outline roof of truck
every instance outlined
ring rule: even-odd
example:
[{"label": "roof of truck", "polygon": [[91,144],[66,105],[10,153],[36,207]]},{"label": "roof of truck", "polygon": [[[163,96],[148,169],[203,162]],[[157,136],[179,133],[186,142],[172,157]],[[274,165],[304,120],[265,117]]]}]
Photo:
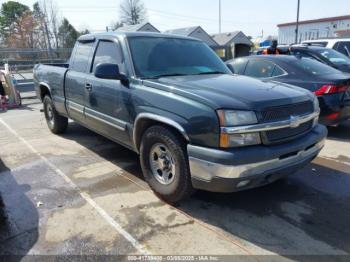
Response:
[{"label": "roof of truck", "polygon": [[98,33],[83,35],[78,38],[78,41],[82,42],[86,42],[93,41],[97,38],[98,39],[108,39],[115,38],[119,36],[126,37],[135,37],[139,36],[150,37],[174,38],[185,39],[189,39],[199,41],[198,39],[190,37],[177,35],[160,33],[152,32],[128,32],[118,31],[114,31],[112,32],[108,32]]}]

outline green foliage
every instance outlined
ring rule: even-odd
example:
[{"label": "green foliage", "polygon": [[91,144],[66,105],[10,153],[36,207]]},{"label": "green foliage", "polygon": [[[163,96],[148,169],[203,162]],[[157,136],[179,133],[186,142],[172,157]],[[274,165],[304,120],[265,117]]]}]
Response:
[{"label": "green foliage", "polygon": [[79,32],[72,26],[66,18],[64,18],[61,25],[60,26],[58,32],[59,32],[60,40],[60,47],[67,48],[73,48],[76,41],[79,36]]},{"label": "green foliage", "polygon": [[18,2],[13,1],[9,1],[2,4],[0,12],[0,34],[2,38],[6,38],[7,37],[12,33],[13,27],[12,25],[27,11],[30,11],[29,7]]}]

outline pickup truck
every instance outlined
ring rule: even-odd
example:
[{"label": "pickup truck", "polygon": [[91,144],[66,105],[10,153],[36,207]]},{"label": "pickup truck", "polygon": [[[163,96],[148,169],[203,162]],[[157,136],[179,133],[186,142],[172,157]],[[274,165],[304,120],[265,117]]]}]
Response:
[{"label": "pickup truck", "polygon": [[155,33],[127,32],[82,35],[77,41],[68,64],[52,65],[37,64],[34,69],[34,79],[37,95],[42,100],[48,127],[55,135],[64,132],[70,119],[138,153],[144,177],[156,194],[172,204],[187,197],[196,189],[218,192],[233,192],[263,186],[294,172],[312,161],[323,147],[327,131],[325,127],[318,124],[319,110],[318,100],[311,92],[291,85],[259,80],[243,76],[234,75],[213,51],[200,40],[185,37]]}]

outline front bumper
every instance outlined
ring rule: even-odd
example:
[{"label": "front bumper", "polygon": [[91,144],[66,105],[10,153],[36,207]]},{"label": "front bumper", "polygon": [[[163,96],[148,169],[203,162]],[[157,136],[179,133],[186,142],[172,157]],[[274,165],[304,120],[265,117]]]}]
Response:
[{"label": "front bumper", "polygon": [[188,145],[188,152],[192,183],[195,188],[217,192],[232,192],[260,186],[270,183],[284,176],[294,172],[307,164],[315,158],[324,145],[325,138],[327,134],[327,129],[323,126],[317,124],[313,130],[303,137],[291,142],[272,146],[266,146],[262,145],[226,150],[219,150]]}]

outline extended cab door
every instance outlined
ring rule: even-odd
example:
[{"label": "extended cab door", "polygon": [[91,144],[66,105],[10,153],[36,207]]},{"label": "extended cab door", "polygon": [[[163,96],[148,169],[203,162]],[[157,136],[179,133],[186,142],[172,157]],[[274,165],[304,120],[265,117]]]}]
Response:
[{"label": "extended cab door", "polygon": [[94,45],[94,41],[89,42],[77,42],[73,52],[68,71],[66,75],[65,81],[66,103],[69,116],[74,120],[80,122],[84,122],[85,119],[84,114],[84,110],[86,83],[86,77],[89,72]]},{"label": "extended cab door", "polygon": [[97,65],[100,64],[107,63],[118,64],[120,72],[125,73],[125,66],[120,44],[116,41],[112,41],[100,40],[97,45],[90,70],[90,73],[87,75],[85,84],[90,87],[85,90],[86,94],[85,99],[85,113],[87,125],[92,129],[104,135],[125,145],[129,145],[131,141],[127,132],[127,123],[129,123],[129,112],[130,106],[128,106],[129,101],[129,89],[125,86],[119,80],[103,79],[95,77],[94,73]]}]

